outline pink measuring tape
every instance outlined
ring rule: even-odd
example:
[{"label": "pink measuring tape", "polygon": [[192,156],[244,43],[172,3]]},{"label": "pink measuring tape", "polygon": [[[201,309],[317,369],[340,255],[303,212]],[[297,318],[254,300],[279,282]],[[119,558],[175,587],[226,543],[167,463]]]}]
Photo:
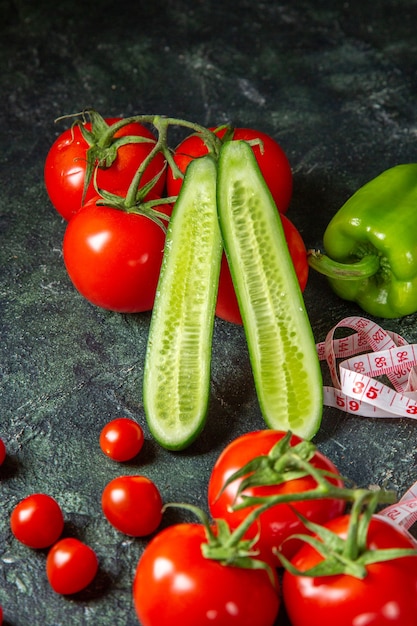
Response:
[{"label": "pink measuring tape", "polygon": [[[317,344],[317,350],[320,361],[326,361],[329,368],[333,386],[325,386],[323,392],[324,405],[333,407],[345,412],[365,417],[386,418],[405,417],[417,420],[417,344],[410,344],[398,334],[385,330],[374,322],[365,318],[353,316],[342,319],[328,334],[324,342]],[[396,524],[408,530],[417,520],[417,481],[396,504],[387,507],[378,514],[388,518]],[[335,338],[336,330],[343,327],[348,328],[354,332],[342,338]],[[392,387],[377,379],[383,375],[392,383]]]}]

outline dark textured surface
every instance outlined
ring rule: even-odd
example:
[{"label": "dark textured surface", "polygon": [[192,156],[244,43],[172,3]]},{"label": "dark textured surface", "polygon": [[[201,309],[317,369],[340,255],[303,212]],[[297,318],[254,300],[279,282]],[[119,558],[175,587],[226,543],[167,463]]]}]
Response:
[{"label": "dark textured surface", "polygon": [[[59,625],[132,626],[137,623],[131,603],[131,581],[144,542],[124,537],[109,526],[99,511],[101,491],[107,481],[121,473],[143,473],[156,481],[165,501],[183,500],[205,507],[206,486],[212,463],[224,445],[240,433],[263,426],[254,390],[242,329],[218,320],[215,326],[211,407],[205,432],[191,448],[177,456],[160,449],[148,436],[137,462],[121,467],[104,458],[98,447],[98,432],[109,419],[120,415],[133,416],[145,426],[141,395],[144,353],[150,314],[126,316],[93,308],[73,290],[62,263],[61,246],[65,225],[50,206],[43,184],[43,163],[49,146],[65,125],[54,125],[54,118],[92,106],[105,115],[156,113],[189,119],[206,125],[227,122],[257,128],[273,135],[288,153],[294,172],[294,197],[288,214],[310,246],[317,246],[330,216],[356,188],[391,165],[416,160],[417,2],[409,1],[353,2],[323,0],[268,2],[198,2],[189,0],[98,2],[0,0],[1,19],[0,34],[0,333],[0,433],[10,453],[0,473],[0,598],[7,626]],[[380,421],[354,418],[327,408],[316,441],[344,473],[361,485],[386,484],[402,493],[416,478],[416,422],[401,420]],[[12,539],[7,518],[18,500],[34,491],[47,491],[61,503],[67,522],[66,531],[92,544],[100,559],[100,573],[92,588],[75,598],[66,599],[51,592],[44,574],[45,554],[29,550]],[[318,342],[338,320],[359,310],[337,299],[320,277],[312,276],[304,296]],[[402,333],[409,342],[417,341],[417,320],[412,316],[383,324]],[[171,512],[164,523],[186,515]]]}]

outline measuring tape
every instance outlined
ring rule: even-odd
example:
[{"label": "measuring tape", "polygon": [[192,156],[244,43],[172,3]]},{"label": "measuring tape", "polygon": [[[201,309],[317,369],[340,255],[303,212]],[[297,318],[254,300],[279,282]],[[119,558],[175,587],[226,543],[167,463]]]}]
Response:
[{"label": "measuring tape", "polygon": [[[334,387],[324,386],[324,404],[352,414],[367,417],[405,417],[417,419],[417,344],[409,344],[398,334],[385,330],[370,320],[360,317],[348,317],[339,322],[328,334],[324,342],[317,344],[317,349],[320,360],[326,360]],[[337,339],[334,337],[336,330],[341,327],[348,327],[356,333]],[[375,379],[385,375],[392,384],[393,388]],[[337,368],[337,359],[343,359]]]},{"label": "measuring tape", "polygon": [[417,520],[417,483],[415,483],[403,496],[398,503],[389,506],[378,512],[378,515],[391,520],[394,524],[402,527],[408,530]]},{"label": "measuring tape", "polygon": [[[327,361],[333,386],[324,386],[324,404],[348,413],[364,417],[395,418],[403,417],[417,419],[417,344],[410,344],[401,336],[391,331],[387,331],[371,320],[361,317],[354,316],[342,319],[328,334],[324,342],[317,344],[317,350],[320,361]],[[404,495],[398,503],[391,505],[377,513],[407,530],[417,521],[417,481]],[[335,338],[336,331],[343,326],[355,332],[341,338]],[[392,387],[377,379],[384,376],[390,381]]]}]

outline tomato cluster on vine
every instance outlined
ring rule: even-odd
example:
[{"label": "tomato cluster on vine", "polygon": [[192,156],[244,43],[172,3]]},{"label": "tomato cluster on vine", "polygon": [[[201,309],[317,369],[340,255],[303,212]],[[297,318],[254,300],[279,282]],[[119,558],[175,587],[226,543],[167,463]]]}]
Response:
[{"label": "tomato cluster on vine", "polygon": [[[211,150],[207,137],[213,136],[214,145],[227,139],[248,141],[251,145],[262,173],[281,216],[287,241],[301,289],[305,288],[308,277],[307,251],[300,233],[286,215],[291,200],[293,180],[291,166],[283,149],[270,135],[254,129],[224,127],[205,129],[193,124],[185,124],[192,131],[174,148],[168,147],[165,135],[169,121],[160,128],[160,117],[138,116],[134,118],[103,118],[94,111],[88,111],[89,120],[81,118],[59,135],[48,152],[44,172],[45,185],[52,204],[64,220],[68,222],[63,242],[63,258],[68,275],[78,292],[94,305],[120,313],[138,313],[152,310],[163,256],[166,228],[188,164]],[[227,261],[223,255],[219,281],[216,316],[241,325],[241,317]],[[182,120],[172,120],[181,125]]]}]

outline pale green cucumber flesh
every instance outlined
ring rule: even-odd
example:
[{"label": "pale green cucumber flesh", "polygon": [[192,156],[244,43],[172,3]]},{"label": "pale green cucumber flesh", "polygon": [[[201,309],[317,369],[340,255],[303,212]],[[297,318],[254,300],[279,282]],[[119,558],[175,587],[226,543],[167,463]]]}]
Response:
[{"label": "pale green cucumber flesh", "polygon": [[259,404],[266,424],[271,428],[290,430],[308,440],[316,433],[320,425],[323,407],[321,370],[311,327],[277,209],[258,167],[251,148],[246,142],[232,141],[224,144],[221,151],[218,172],[217,201],[223,241],[242,316]]},{"label": "pale green cucumber flesh", "polygon": [[192,161],[189,166],[168,227],[163,261],[151,321],[145,363],[143,394],[145,413],[151,433],[162,446],[174,450],[183,449],[192,442],[203,428],[207,413],[210,390],[211,348],[222,244],[216,208],[216,180],[217,168],[213,159],[208,156]]}]

